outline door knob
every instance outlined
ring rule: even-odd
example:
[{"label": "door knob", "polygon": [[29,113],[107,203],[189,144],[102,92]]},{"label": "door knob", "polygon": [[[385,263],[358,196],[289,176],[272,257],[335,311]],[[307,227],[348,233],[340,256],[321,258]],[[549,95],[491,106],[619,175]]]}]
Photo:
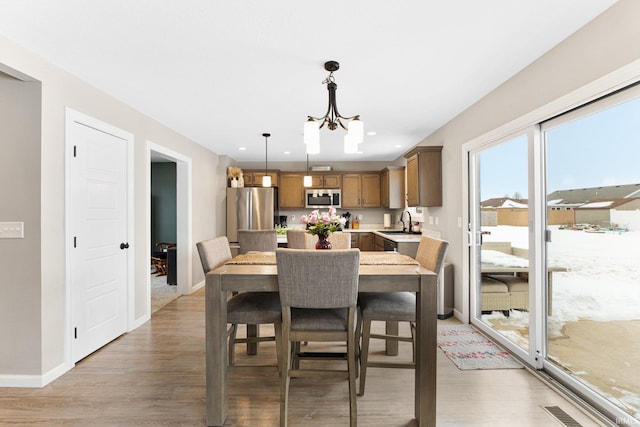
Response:
[{"label": "door knob", "polygon": [[129,248],[129,244],[127,243],[121,243],[120,245],[120,249],[124,250],[125,249]]}]

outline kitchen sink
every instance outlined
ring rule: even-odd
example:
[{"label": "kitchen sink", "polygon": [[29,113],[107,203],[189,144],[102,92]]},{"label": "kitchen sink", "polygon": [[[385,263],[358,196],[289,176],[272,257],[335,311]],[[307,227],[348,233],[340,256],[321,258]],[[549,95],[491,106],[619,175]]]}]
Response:
[{"label": "kitchen sink", "polygon": [[407,232],[400,230],[379,230],[379,232],[383,234],[396,235],[416,235],[420,233]]}]

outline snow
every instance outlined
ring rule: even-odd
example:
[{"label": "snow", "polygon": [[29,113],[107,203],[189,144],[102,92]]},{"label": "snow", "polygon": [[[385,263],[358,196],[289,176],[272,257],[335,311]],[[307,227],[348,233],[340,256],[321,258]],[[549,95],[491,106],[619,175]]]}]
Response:
[{"label": "snow", "polygon": [[587,203],[580,205],[580,208],[602,208],[607,207],[612,205],[614,203],[611,201],[603,201],[599,202],[595,202]]},{"label": "snow", "polygon": [[[553,273],[553,312],[549,319],[550,336],[560,335],[560,330],[567,321],[590,320],[602,322],[613,321],[636,320],[640,319],[640,231],[595,233],[587,233],[583,231],[561,230],[556,226],[551,226],[551,241],[548,245],[548,263],[564,267],[569,271]],[[484,241],[510,241],[514,247],[528,248],[528,231],[527,227],[503,226],[483,227],[483,231],[488,231],[492,233],[484,236]],[[523,322],[523,326],[528,325],[528,316],[526,312],[524,317],[516,321]]]},{"label": "snow", "polygon": [[525,204],[513,201],[514,200],[506,199],[500,207],[503,208],[527,208],[528,206],[529,205]]}]

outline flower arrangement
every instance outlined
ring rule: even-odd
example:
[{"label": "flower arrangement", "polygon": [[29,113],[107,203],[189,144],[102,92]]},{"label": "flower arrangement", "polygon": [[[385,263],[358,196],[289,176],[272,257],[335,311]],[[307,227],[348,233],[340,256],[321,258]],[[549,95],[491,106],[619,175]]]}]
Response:
[{"label": "flower arrangement", "polygon": [[327,235],[330,233],[341,230],[346,222],[346,218],[336,215],[336,208],[330,207],[328,212],[322,213],[318,210],[313,211],[307,215],[302,215],[300,221],[301,223],[306,224],[306,232],[313,235]]},{"label": "flower arrangement", "polygon": [[242,174],[242,170],[241,168],[232,166],[228,168],[227,175],[228,178],[231,179],[239,178]]}]

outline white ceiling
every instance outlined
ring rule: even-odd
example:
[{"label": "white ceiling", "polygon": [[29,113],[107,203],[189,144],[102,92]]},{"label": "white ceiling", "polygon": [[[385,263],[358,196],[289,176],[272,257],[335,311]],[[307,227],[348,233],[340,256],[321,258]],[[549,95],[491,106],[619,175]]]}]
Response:
[{"label": "white ceiling", "polygon": [[322,116],[327,108],[324,61],[339,60],[341,69],[335,72],[338,110],[345,116],[360,114],[367,132],[376,131],[376,136],[366,136],[360,154],[343,155],[341,130],[321,129],[321,154],[312,157],[317,161],[357,160],[362,161],[392,161],[613,4],[616,0],[463,0],[347,1],[253,0],[221,1],[201,0],[0,0],[0,33],[215,152],[243,162],[264,160],[264,132],[270,132],[269,161],[305,161],[302,131],[307,115]]}]

